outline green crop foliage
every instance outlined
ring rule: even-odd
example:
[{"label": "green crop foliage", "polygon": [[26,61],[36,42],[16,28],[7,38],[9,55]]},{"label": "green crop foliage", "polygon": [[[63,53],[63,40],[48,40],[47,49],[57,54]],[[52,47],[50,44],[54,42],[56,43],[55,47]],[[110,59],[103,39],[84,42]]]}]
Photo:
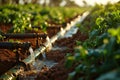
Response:
[{"label": "green crop foliage", "polygon": [[52,23],[55,24],[61,24],[61,25],[67,22],[67,20],[72,18],[86,10],[86,8],[76,8],[60,7],[43,7],[39,5],[35,4],[28,4],[26,5],[8,5],[0,6],[0,23],[5,24],[12,24],[12,28],[7,32],[12,33],[23,33],[27,30],[32,30],[32,26],[37,26],[42,27],[40,28],[44,31],[46,31],[47,26]]},{"label": "green crop foliage", "polygon": [[[76,41],[78,47],[76,48],[75,49],[75,55],[69,56],[67,56],[66,63],[65,65],[71,67],[72,67],[73,64],[79,63],[74,69],[74,71],[69,74],[68,80],[75,80],[73,79],[80,80],[97,80],[95,79],[102,80],[110,80],[109,76],[103,74],[108,73],[109,75],[111,74],[115,74],[119,75],[120,74],[116,72],[119,72],[120,64],[120,3],[115,3],[117,4],[107,4],[106,6],[100,5],[96,5],[91,12],[91,14],[87,17],[83,23],[79,24],[77,24],[80,29],[87,31],[86,34],[88,34],[89,38],[83,42],[79,41]],[[111,80],[112,80],[119,80],[120,78],[116,76]],[[73,59],[74,60],[70,60],[69,57],[72,57]],[[103,76],[107,78],[102,79]],[[89,27],[89,29],[86,28]],[[115,70],[114,71],[114,72],[111,71]]]}]

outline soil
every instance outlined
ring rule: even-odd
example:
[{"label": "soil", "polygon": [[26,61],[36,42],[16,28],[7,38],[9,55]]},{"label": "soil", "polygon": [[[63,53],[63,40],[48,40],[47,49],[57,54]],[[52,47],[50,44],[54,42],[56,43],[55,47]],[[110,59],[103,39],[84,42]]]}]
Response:
[{"label": "soil", "polygon": [[48,27],[47,28],[47,34],[49,38],[50,38],[55,35],[56,35],[59,30],[60,32],[60,28],[63,26],[57,25],[52,25]]},{"label": "soil", "polygon": [[[34,79],[37,80],[67,80],[68,74],[73,71],[73,70],[76,65],[72,65],[74,66],[72,67],[69,69],[68,69],[64,66],[65,62],[65,57],[67,53],[72,54],[74,54],[74,48],[76,45],[76,40],[83,41],[87,39],[88,38],[87,35],[83,34],[79,31],[77,33],[72,36],[74,37],[65,38],[57,40],[53,46],[56,45],[60,47],[67,47],[67,49],[63,50],[55,50],[47,52],[46,55],[48,60],[53,60],[59,63],[57,64],[51,68],[49,70],[47,67],[43,67],[43,68],[40,72],[36,74],[38,76]],[[13,52],[13,50],[4,49],[0,49],[0,75],[4,73],[11,68],[16,64],[16,58],[15,54],[17,53]],[[60,29],[61,28],[49,28],[51,29],[47,29],[47,33],[49,37],[51,37],[57,33]],[[36,39],[22,39],[21,42],[25,42],[28,41],[32,43],[32,46],[35,50],[36,46]],[[0,25],[0,28],[5,34],[9,29],[2,25],[1,27]],[[23,51],[21,51],[20,54],[21,59],[25,59],[28,55],[23,55]],[[42,43],[41,39],[40,42],[41,43]]]},{"label": "soil", "polygon": [[0,74],[4,73],[5,72],[10,69],[10,68],[14,66],[15,62],[15,53],[14,53],[10,50],[4,49],[0,49]]},{"label": "soil", "polygon": [[67,47],[67,49],[62,51],[60,50],[58,50],[47,52],[47,59],[56,61],[57,62],[59,63],[57,64],[48,70],[45,69],[47,68],[43,68],[39,74],[38,75],[36,79],[37,80],[67,80],[68,74],[73,71],[75,66],[77,65],[75,63],[71,68],[67,69],[64,64],[65,64],[65,57],[67,53],[72,54],[74,54],[74,48],[76,45],[76,40],[83,41],[87,39],[88,38],[87,35],[83,34],[79,31],[71,37],[68,38],[64,38],[56,41],[54,45],[56,45],[60,47]]},{"label": "soil", "polygon": [[2,32],[7,33],[12,26],[12,24],[4,24],[0,23],[0,30],[2,30]]},{"label": "soil", "polygon": [[[6,49],[0,49],[0,75],[2,75],[3,74],[14,66],[16,65],[16,51],[15,53],[13,48],[12,50]],[[31,47],[35,50],[37,47],[38,49],[38,46],[44,46],[42,44],[47,40],[43,39],[39,39],[38,44],[37,46],[37,41],[36,42],[37,38],[31,38],[27,39],[29,38],[25,38],[23,39],[5,39],[1,41],[0,42],[7,42],[11,40],[13,41],[26,42],[30,42],[31,43]],[[49,27],[47,30],[47,32],[46,32],[49,37],[52,37],[54,35],[60,30],[59,27],[51,26],[53,27]],[[11,24],[4,24],[0,23],[0,29],[3,33],[7,33],[12,26]],[[25,59],[29,54],[30,56],[30,54],[27,49],[27,51],[25,50],[20,50],[20,51],[19,55],[21,60]],[[44,32],[40,30],[36,32],[34,31],[28,31],[30,32],[26,31],[26,33],[42,33]]]}]

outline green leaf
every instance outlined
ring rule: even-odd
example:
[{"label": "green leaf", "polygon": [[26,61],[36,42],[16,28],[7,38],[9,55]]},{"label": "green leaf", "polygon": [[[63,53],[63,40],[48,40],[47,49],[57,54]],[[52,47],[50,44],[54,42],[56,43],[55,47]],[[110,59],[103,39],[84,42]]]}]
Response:
[{"label": "green leaf", "polygon": [[112,71],[102,75],[98,78],[95,80],[120,80],[120,75],[119,77],[120,73],[118,69],[114,71]]},{"label": "green leaf", "polygon": [[76,72],[75,71],[70,73],[69,72],[68,80],[73,80],[74,75],[75,77]]},{"label": "green leaf", "polygon": [[99,33],[100,32],[96,29],[94,30],[91,32],[90,31],[89,37],[90,39],[95,38],[95,35],[96,37]]},{"label": "green leaf", "polygon": [[75,59],[75,57],[70,55],[69,53],[67,56],[67,61],[66,59],[65,66],[66,68],[70,68],[72,65]]},{"label": "green leaf", "polygon": [[118,32],[116,29],[112,28],[110,29],[108,29],[108,34],[109,32],[112,36],[116,36]]},{"label": "green leaf", "polygon": [[75,70],[78,74],[81,70],[82,72],[82,70],[84,66],[83,64],[79,64],[75,69]]},{"label": "green leaf", "polygon": [[75,53],[75,60],[78,61],[81,59],[80,53]]},{"label": "green leaf", "polygon": [[102,23],[104,20],[104,18],[100,17],[96,19],[96,23],[99,27],[100,28],[102,24]]}]

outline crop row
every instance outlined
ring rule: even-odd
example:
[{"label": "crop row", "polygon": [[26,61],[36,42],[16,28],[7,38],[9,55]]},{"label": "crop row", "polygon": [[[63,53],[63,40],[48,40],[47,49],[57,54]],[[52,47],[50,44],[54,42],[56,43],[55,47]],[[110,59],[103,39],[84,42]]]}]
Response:
[{"label": "crop row", "polygon": [[[67,54],[66,65],[66,67],[70,68],[74,64],[78,64],[74,69],[74,71],[69,74],[68,80],[74,80],[72,79],[79,80],[114,80],[118,80],[120,79],[118,75],[119,75],[120,61],[120,4],[119,2],[115,4],[107,4],[106,6],[102,5],[97,5],[92,9],[91,13],[86,19],[83,23],[76,25],[80,28],[81,32],[82,32],[88,35],[88,39],[83,42],[79,41],[76,41],[78,47],[76,47],[75,52],[77,54],[73,55]],[[111,77],[112,74],[112,79]],[[105,74],[106,72],[106,76]]]},{"label": "crop row", "polygon": [[[31,30],[32,28],[32,26],[40,26],[42,30],[44,30],[45,31],[47,26],[49,26],[49,24],[64,24],[68,21],[82,12],[86,10],[84,9],[75,8],[71,8],[55,7],[42,7],[39,5],[33,5],[30,4],[26,5],[8,5],[0,6],[0,24],[11,24],[12,26],[13,27],[9,30],[7,31],[10,33],[24,33],[26,29],[27,30]],[[1,31],[2,33],[2,30]]]}]

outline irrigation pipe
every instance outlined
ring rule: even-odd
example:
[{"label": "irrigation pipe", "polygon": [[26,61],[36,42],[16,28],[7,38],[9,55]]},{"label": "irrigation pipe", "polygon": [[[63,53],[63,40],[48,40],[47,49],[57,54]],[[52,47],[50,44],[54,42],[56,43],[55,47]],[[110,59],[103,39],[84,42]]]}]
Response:
[{"label": "irrigation pipe", "polygon": [[[85,14],[84,12],[82,16],[78,16],[77,18],[70,22],[70,24],[66,24],[68,25],[64,28],[60,28],[62,29],[54,36],[48,41],[44,44],[46,47],[40,47],[33,52],[35,58],[39,56],[41,54],[48,48],[50,48],[51,44],[55,42],[56,40],[62,36],[64,36],[64,34],[78,23],[82,23],[80,22],[84,21],[84,19],[88,16],[89,12],[85,12]],[[22,66],[19,65],[17,65],[15,66],[8,71],[4,74],[0,76],[0,80],[11,80],[15,79],[18,74],[19,76],[19,74],[21,71],[20,67]],[[33,59],[32,61],[31,56],[28,56],[27,58],[23,60],[24,63],[29,64],[33,62]]]}]

